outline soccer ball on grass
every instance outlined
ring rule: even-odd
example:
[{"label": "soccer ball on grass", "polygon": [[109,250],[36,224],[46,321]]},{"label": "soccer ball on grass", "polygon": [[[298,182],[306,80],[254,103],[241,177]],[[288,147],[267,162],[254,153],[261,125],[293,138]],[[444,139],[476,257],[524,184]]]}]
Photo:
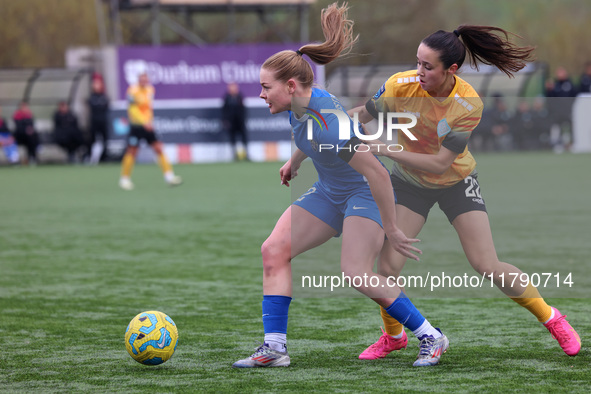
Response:
[{"label": "soccer ball on grass", "polygon": [[147,365],[156,365],[161,364],[171,358],[176,348],[178,337],[178,331],[176,325],[172,319],[164,313],[157,311],[147,311],[139,314],[132,319],[127,328],[125,334],[125,345],[128,352],[132,358],[141,363]]}]

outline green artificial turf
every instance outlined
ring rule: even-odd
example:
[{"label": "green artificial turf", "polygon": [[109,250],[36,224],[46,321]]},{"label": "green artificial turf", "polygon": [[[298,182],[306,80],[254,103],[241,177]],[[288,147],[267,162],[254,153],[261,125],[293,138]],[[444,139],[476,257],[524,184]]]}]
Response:
[{"label": "green artificial turf", "polygon": [[[543,326],[531,315],[484,281],[484,288],[407,288],[408,294],[424,315],[450,338],[450,350],[434,368],[412,368],[418,349],[409,331],[409,348],[378,361],[360,361],[356,356],[379,337],[381,321],[376,304],[352,291],[301,288],[302,275],[339,275],[339,239],[294,259],[294,297],[290,311],[288,346],[293,365],[288,368],[241,370],[231,368],[232,362],[249,355],[261,339],[262,270],[259,248],[281,213],[313,181],[313,170],[307,163],[290,189],[279,186],[278,171],[282,163],[238,163],[176,166],[186,182],[178,188],[167,188],[156,165],[137,165],[133,177],[137,189],[126,193],[117,187],[119,166],[40,166],[33,168],[0,168],[0,392],[270,392],[475,391],[591,392],[590,237],[591,156],[585,155],[529,154],[477,155],[480,182],[489,213],[499,257],[529,273],[571,274],[572,286],[552,281],[539,291],[566,315],[581,336],[583,348],[577,357],[567,357]],[[157,367],[140,366],[126,352],[123,339],[126,326],[139,311],[162,310],[175,320],[181,337],[173,359]],[[421,261],[407,263],[404,275],[475,275],[462,252],[457,236],[442,213],[434,209],[420,237]]]}]

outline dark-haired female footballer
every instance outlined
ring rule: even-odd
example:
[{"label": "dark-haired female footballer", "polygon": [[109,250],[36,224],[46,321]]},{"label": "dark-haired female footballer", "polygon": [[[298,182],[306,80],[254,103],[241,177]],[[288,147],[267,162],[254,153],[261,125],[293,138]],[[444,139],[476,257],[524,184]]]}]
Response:
[{"label": "dark-haired female footballer", "polygon": [[[468,138],[481,119],[483,104],[475,90],[455,74],[469,53],[474,68],[478,61],[495,66],[509,76],[523,68],[533,52],[533,47],[520,47],[508,41],[508,31],[495,27],[464,25],[452,32],[438,31],[425,38],[417,49],[417,69],[396,74],[390,77],[376,94],[365,105],[349,111],[350,116],[357,112],[360,122],[365,123],[379,116],[379,112],[409,112],[417,115],[417,124],[410,130],[417,140],[412,140],[399,132],[398,141],[404,148],[401,152],[389,152],[381,142],[369,143],[374,154],[386,156],[394,160],[391,179],[397,198],[396,212],[398,226],[407,237],[416,237],[425,223],[430,209],[437,202],[457,232],[468,261],[477,272],[490,278],[501,291],[530,312],[549,330],[566,354],[574,357],[582,347],[579,336],[560,312],[546,303],[536,288],[529,284],[525,286],[519,281],[505,280],[523,272],[514,266],[498,260],[493,241],[488,217],[475,170],[476,162],[467,147]],[[359,359],[381,359],[393,351],[407,346],[407,339],[401,323],[381,309],[386,331],[379,340],[360,354]],[[381,275],[398,277],[405,263],[406,256],[394,250],[389,243],[385,243],[379,258],[378,271]]]},{"label": "dark-haired female footballer", "polygon": [[[260,70],[261,95],[272,114],[289,111],[295,142],[298,148],[287,163],[280,169],[281,182],[288,186],[304,159],[310,156],[318,173],[318,181],[283,213],[269,237],[262,246],[263,270],[263,296],[262,306],[264,333],[264,342],[252,355],[233,364],[237,368],[268,367],[284,367],[290,364],[286,343],[288,313],[292,292],[291,260],[296,256],[323,243],[342,233],[341,268],[343,273],[351,278],[369,276],[369,282],[356,286],[359,282],[351,281],[354,287],[380,305],[392,317],[404,323],[420,340],[422,347],[414,366],[436,365],[449,345],[448,338],[427,321],[398,287],[392,287],[378,293],[376,289],[386,285],[386,278],[372,272],[373,265],[382,247],[385,233],[392,248],[407,257],[418,259],[414,253],[421,252],[411,244],[419,240],[407,238],[396,226],[395,199],[387,170],[369,150],[337,149],[360,144],[358,139],[353,138],[352,123],[336,98],[323,90],[312,87],[314,76],[311,66],[301,55],[306,55],[316,64],[327,64],[352,47],[355,41],[352,34],[353,22],[347,19],[347,6],[332,4],[322,11],[321,19],[325,43],[303,46],[297,51],[280,51],[266,60]],[[308,139],[307,125],[312,114],[321,113],[323,109],[341,111],[348,126],[348,139],[339,139],[339,120],[336,114],[324,113],[326,124],[313,122],[312,137]]]}]

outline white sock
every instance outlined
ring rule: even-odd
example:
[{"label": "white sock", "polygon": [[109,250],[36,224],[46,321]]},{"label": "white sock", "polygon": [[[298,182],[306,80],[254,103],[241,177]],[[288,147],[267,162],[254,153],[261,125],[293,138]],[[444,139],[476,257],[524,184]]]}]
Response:
[{"label": "white sock", "polygon": [[550,321],[555,317],[555,310],[553,307],[551,310],[551,315],[549,319],[542,324],[546,324]]},{"label": "white sock", "polygon": [[395,339],[401,339],[403,335],[404,331],[404,329],[400,334],[396,335],[395,336],[391,335],[390,336]]},{"label": "white sock", "polygon": [[164,174],[165,181],[170,182],[175,176],[175,174],[171,171],[169,171]]},{"label": "white sock", "polygon": [[266,333],[264,336],[264,343],[268,345],[271,349],[276,350],[282,352],[286,351],[286,333]]},{"label": "white sock", "polygon": [[92,145],[91,150],[90,164],[95,164],[99,163],[100,159],[101,154],[102,156],[103,148],[104,148],[102,143],[101,142],[97,142]]},{"label": "white sock", "polygon": [[421,338],[425,335],[427,335],[431,336],[436,339],[442,336],[442,334],[437,330],[429,323],[427,319],[425,319],[425,320],[417,329],[413,331],[413,333],[417,338]]}]

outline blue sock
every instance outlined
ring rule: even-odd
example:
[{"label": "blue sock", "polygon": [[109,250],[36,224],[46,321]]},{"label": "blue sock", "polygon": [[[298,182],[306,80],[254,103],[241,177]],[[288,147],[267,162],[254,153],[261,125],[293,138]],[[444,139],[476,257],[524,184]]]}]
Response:
[{"label": "blue sock", "polygon": [[413,332],[421,326],[426,319],[422,315],[403,292],[401,292],[397,299],[387,308],[385,308],[387,313]]},{"label": "blue sock", "polygon": [[287,331],[288,315],[289,306],[291,301],[291,297],[275,295],[264,295],[262,305],[264,332],[265,334],[270,333],[281,333],[286,334]]}]

